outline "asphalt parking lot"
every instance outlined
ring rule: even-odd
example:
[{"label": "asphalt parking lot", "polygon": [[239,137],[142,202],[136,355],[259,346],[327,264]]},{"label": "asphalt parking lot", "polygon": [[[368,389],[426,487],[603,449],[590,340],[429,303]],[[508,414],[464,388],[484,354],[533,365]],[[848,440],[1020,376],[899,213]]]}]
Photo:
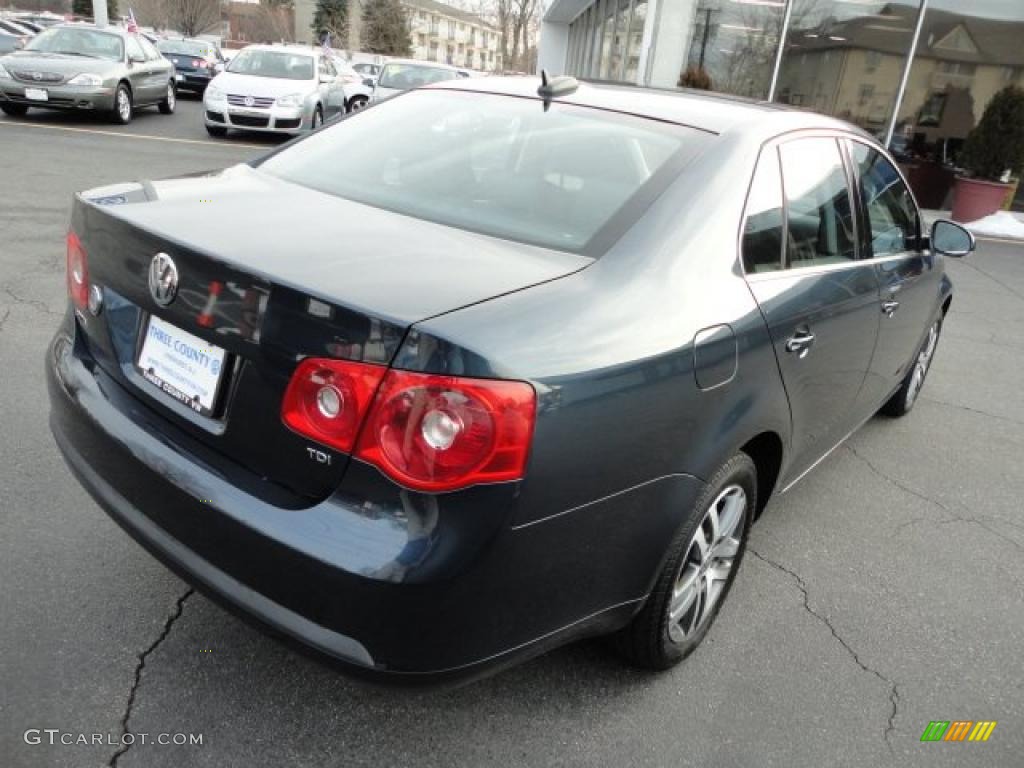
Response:
[{"label": "asphalt parking lot", "polygon": [[[751,548],[732,594],[707,640],[682,668],[653,676],[623,668],[599,641],[577,644],[465,688],[441,692],[368,689],[282,646],[210,603],[160,566],[102,513],[68,473],[49,434],[41,356],[65,307],[64,237],[71,193],[103,183],[200,171],[236,163],[278,143],[256,137],[209,141],[201,124],[201,105],[191,99],[171,118],[147,108],[126,128],[75,115],[33,113],[21,120],[0,119],[0,766],[105,766],[156,768],[163,766],[772,766],[1024,766],[1024,333],[1024,246],[984,240],[971,260],[948,264],[957,291],[929,380],[914,414],[898,422],[876,417],[788,494],[774,500],[752,533]],[[996,720],[999,724],[985,744],[919,742],[931,720]],[[122,734],[202,734],[202,745],[106,744]],[[27,729],[104,735],[97,745],[28,744]]]}]

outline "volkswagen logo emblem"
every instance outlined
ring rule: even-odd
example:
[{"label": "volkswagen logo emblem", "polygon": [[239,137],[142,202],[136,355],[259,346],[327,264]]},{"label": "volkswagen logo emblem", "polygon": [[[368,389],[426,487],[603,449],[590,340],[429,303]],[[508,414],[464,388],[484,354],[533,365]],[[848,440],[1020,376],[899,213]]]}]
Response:
[{"label": "volkswagen logo emblem", "polygon": [[244,98],[244,102],[245,106],[249,107],[253,107],[255,103],[255,99],[251,95]]},{"label": "volkswagen logo emblem", "polygon": [[34,72],[32,75],[33,80],[37,81],[41,81],[43,78],[43,74],[40,72]]},{"label": "volkswagen logo emblem", "polygon": [[170,256],[162,252],[156,254],[151,261],[148,274],[148,281],[150,292],[154,300],[161,306],[166,306],[173,302],[177,292],[179,276],[176,266]]}]

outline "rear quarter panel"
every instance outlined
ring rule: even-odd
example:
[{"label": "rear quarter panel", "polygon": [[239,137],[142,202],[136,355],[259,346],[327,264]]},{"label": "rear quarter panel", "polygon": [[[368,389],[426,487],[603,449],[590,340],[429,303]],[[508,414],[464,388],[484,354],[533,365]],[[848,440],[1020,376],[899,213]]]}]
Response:
[{"label": "rear quarter panel", "polygon": [[[773,431],[788,445],[789,411],[766,326],[737,264],[738,225],[757,148],[719,138],[605,255],[577,274],[428,320],[416,326],[394,363],[401,368],[530,380],[538,392],[538,417],[530,465],[522,485],[513,524],[521,525],[553,516],[661,478],[683,474],[705,480],[749,439],[763,431]],[[699,330],[726,323],[736,337],[737,374],[723,385],[704,391],[697,386],[693,341]],[[676,512],[680,523],[688,510]]]}]

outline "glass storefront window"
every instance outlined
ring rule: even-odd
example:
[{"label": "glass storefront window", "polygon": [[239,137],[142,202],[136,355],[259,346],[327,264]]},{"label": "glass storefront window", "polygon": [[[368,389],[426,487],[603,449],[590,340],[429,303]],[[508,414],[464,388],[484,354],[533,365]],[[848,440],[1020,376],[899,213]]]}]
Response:
[{"label": "glass storefront window", "polygon": [[882,138],[887,132],[907,57],[912,43],[918,10],[916,1],[911,5],[853,2],[824,2],[820,0],[794,0],[788,33],[779,71],[776,95],[778,101],[844,119]]},{"label": "glass storefront window", "polygon": [[[1010,85],[1024,87],[1024,4],[1015,0],[998,3],[965,3],[959,6],[930,7],[926,15],[904,97],[897,115],[891,148],[907,174],[918,201],[926,208],[947,209],[964,142],[997,92]],[[992,17],[982,16],[982,12],[992,13]]]},{"label": "glass storefront window", "polygon": [[622,71],[626,36],[630,10],[630,0],[618,0],[618,5],[614,21],[614,32],[611,49],[610,61],[608,69],[608,79],[621,80],[624,75]]},{"label": "glass storefront window", "polygon": [[777,48],[783,24],[785,0],[665,0],[658,9],[657,32],[650,71],[650,85],[657,87],[686,87],[717,91],[756,98],[767,98]]},{"label": "glass storefront window", "polygon": [[[945,208],[964,142],[995,94],[1009,85],[1024,87],[1024,0],[928,0],[909,73],[906,68],[920,16],[921,0],[658,0],[651,19],[649,0],[597,0],[571,23],[568,67],[580,77],[621,81],[663,88],[692,87],[755,98],[767,98],[775,80],[774,97],[779,102],[848,120],[884,141],[892,130],[890,148],[908,176],[919,201],[927,208]],[[650,41],[650,50],[644,51],[645,32]],[[785,25],[784,47],[778,53]],[[906,73],[906,89],[899,94]]]},{"label": "glass storefront window", "polygon": [[632,83],[637,82],[639,74],[640,58],[647,12],[647,0],[635,0],[626,35],[626,43],[625,66],[623,80]]}]

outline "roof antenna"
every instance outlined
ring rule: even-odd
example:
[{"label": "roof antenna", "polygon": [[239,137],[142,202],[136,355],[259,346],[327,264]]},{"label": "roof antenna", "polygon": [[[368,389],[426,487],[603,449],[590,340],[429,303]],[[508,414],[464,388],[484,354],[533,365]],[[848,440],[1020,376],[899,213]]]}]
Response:
[{"label": "roof antenna", "polygon": [[539,96],[543,99],[544,111],[547,112],[554,97],[571,94],[576,91],[579,85],[578,81],[574,77],[568,76],[560,76],[549,79],[546,69],[541,69],[541,84],[537,92]]}]

